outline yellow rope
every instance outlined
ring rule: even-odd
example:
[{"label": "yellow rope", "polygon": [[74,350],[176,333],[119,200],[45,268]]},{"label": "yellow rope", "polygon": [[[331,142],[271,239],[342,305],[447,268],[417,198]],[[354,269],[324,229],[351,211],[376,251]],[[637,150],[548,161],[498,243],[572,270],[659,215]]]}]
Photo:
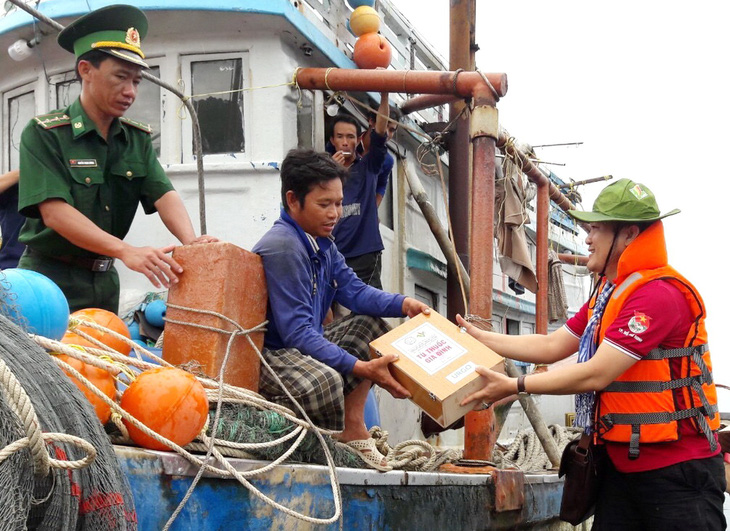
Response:
[{"label": "yellow rope", "polygon": [[[257,90],[277,88],[280,87],[295,86],[299,93],[297,105],[301,109],[302,101],[301,90],[296,80],[291,80],[293,81],[278,84],[253,87],[248,87],[239,89],[223,91],[186,95],[184,98],[181,98],[181,103],[177,111],[177,115],[179,119],[183,120],[187,118],[185,111],[185,102],[192,99],[206,97],[248,92]],[[184,86],[184,82],[178,79],[178,83]]]},{"label": "yellow rope", "polygon": [[437,152],[436,157],[437,166],[440,178],[442,192],[446,209],[446,213],[449,235],[452,242],[453,258],[463,303],[464,313],[468,314],[469,305],[467,299],[464,283],[459,265],[459,258],[456,249],[454,238],[452,222],[449,211],[448,196],[442,167],[441,160]]},{"label": "yellow rope", "polygon": [[244,88],[232,90],[197,94],[192,95],[188,96],[188,99],[200,98],[203,97],[220,95],[231,94],[242,92],[247,92],[257,90],[274,88],[288,86],[298,86],[296,82],[291,81],[284,83],[278,84]]},{"label": "yellow rope", "polygon": [[332,91],[328,83],[328,77],[331,71],[335,69],[332,67],[331,67],[326,70],[325,75],[324,82],[325,80],[325,86],[326,86],[328,90]]}]

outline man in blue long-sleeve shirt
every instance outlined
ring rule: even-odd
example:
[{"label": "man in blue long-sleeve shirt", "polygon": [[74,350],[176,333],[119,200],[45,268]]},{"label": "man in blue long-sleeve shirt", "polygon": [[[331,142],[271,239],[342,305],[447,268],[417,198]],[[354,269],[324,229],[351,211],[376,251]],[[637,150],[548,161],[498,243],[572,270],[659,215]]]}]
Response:
[{"label": "man in blue long-sleeve shirt", "polygon": [[381,275],[381,255],[384,247],[379,228],[378,207],[386,191],[394,160],[387,150],[386,143],[391,139],[397,128],[397,123],[388,120],[388,116],[396,120],[399,116],[396,110],[390,110],[388,103],[388,94],[382,93],[378,112],[368,116],[369,127],[360,139],[358,122],[351,116],[342,114],[335,117],[331,136],[327,148],[335,160],[347,168],[349,172],[343,191],[343,216],[334,231],[335,241],[346,262],[363,282],[382,290]]},{"label": "man in blue long-sleeve shirt", "polygon": [[[389,355],[369,362],[369,342],[387,331],[389,326],[379,317],[412,317],[429,309],[426,305],[412,298],[384,292],[363,283],[347,265],[331,238],[331,234],[341,214],[343,194],[342,185],[348,171],[324,153],[307,150],[292,150],[281,165],[283,211],[280,217],[252,250],[262,256],[268,288],[269,302],[267,316],[269,323],[265,339],[264,357],[293,396],[315,423],[321,427],[341,432],[337,439],[377,458],[365,460],[377,469],[388,470],[387,463],[381,460],[374,445],[362,446],[369,437],[364,421],[364,406],[371,384],[376,383],[398,398],[408,397],[410,393],[391,376],[388,365],[397,358]],[[261,372],[260,393],[274,401],[291,405],[276,379],[265,369]],[[333,300],[350,309],[354,313],[325,327],[323,322]]]}]

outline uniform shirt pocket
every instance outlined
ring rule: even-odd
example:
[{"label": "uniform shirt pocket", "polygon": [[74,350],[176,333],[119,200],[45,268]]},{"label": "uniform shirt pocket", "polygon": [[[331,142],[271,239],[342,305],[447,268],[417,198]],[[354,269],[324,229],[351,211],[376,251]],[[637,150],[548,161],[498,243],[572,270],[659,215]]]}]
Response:
[{"label": "uniform shirt pocket", "polygon": [[113,163],[110,169],[111,174],[131,180],[137,178],[146,177],[148,173],[148,169],[147,164],[141,161],[127,160],[120,160]]},{"label": "uniform shirt pocket", "polygon": [[88,217],[92,217],[96,208],[100,201],[101,189],[104,182],[103,169],[96,167],[71,167],[69,169],[71,176],[71,194],[74,203],[74,207]]}]

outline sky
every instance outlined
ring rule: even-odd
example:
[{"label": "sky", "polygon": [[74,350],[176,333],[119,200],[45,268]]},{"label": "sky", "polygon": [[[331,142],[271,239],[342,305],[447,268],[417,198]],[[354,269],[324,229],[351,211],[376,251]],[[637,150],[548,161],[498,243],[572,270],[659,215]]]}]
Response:
[{"label": "sky", "polygon": [[[577,1],[477,0],[476,27],[477,67],[484,72],[506,72],[510,89],[498,105],[500,124],[519,140],[533,145],[582,141],[581,146],[544,148],[536,151],[541,159],[566,165],[548,167],[563,179],[581,180],[611,174],[615,179],[628,178],[646,185],[655,193],[661,212],[680,207],[681,214],[664,219],[670,263],[696,285],[705,301],[708,314],[707,325],[716,381],[730,386],[730,338],[724,332],[730,317],[727,258],[730,167],[724,160],[730,138],[726,124],[730,123],[730,30],[730,2],[703,0],[691,2],[643,0],[603,2]],[[429,0],[427,10],[422,0],[391,0],[420,34],[448,59],[450,0]],[[608,182],[580,187],[583,208],[590,211],[594,198]],[[730,391],[718,390],[721,410],[730,412]]]}]

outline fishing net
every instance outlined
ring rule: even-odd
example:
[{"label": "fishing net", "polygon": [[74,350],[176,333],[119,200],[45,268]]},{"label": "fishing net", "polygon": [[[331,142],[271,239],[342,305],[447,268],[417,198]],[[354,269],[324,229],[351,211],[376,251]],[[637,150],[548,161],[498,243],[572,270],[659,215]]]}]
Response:
[{"label": "fishing net", "polygon": [[11,286],[3,270],[0,268],[0,315],[7,316],[17,325],[24,329],[28,329],[28,324],[27,320],[18,309],[17,304],[17,296],[13,291]]},{"label": "fishing net", "polygon": [[[34,407],[42,412],[40,421],[44,432],[57,431],[82,437],[99,449],[97,461],[87,469],[62,473],[55,471],[46,479],[33,476],[26,450],[3,464],[0,456],[0,468],[16,463],[19,469],[7,471],[18,484],[0,495],[0,504],[18,523],[17,528],[50,529],[127,529],[136,527],[136,519],[127,482],[118,468],[109,440],[85,398],[55,364],[62,366],[113,408],[112,422],[118,431],[112,434],[112,441],[132,445],[127,428],[129,423],[182,456],[200,469],[169,520],[166,530],[184,508],[204,470],[223,478],[235,479],[269,505],[303,521],[319,524],[329,524],[340,519],[342,503],[335,466],[359,468],[367,465],[344,445],[333,440],[330,432],[319,430],[287,408],[267,401],[259,395],[248,390],[221,384],[201,374],[196,375],[206,391],[211,406],[208,425],[194,442],[182,447],[152,431],[131,416],[69,365],[45,352],[59,353],[108,370],[121,385],[130,385],[142,371],[171,365],[155,354],[115,332],[93,322],[70,319],[70,329],[99,348],[73,346],[38,336],[30,336],[4,319],[0,325],[6,333],[0,340],[14,371],[20,365],[18,378],[33,398]],[[296,512],[257,490],[247,479],[264,473],[283,461],[324,464],[329,468],[334,504],[334,515],[328,518],[315,517]],[[391,448],[387,442],[387,432],[380,430],[378,434],[370,432],[380,452],[388,458],[395,470],[436,470],[443,462],[459,458],[451,452],[438,451],[423,441],[410,441]],[[82,331],[81,325],[98,329],[132,345],[134,351],[128,355],[115,351]],[[245,472],[237,471],[227,457],[256,458],[270,463]],[[17,440],[25,431],[10,411],[7,420],[3,441]],[[52,447],[55,457],[76,460],[82,452],[74,446],[59,444]],[[186,367],[189,373],[198,372],[192,367]],[[209,456],[215,459],[215,465],[210,465]],[[30,486],[19,486],[23,480]],[[53,405],[43,409],[41,404]]]},{"label": "fishing net", "polygon": [[[39,420],[41,431],[71,434],[87,441],[97,449],[96,459],[84,468],[69,470],[51,468],[48,476],[40,477],[35,475],[30,451],[25,448],[14,453],[0,464],[0,522],[3,529],[76,530],[96,531],[136,529],[137,525],[132,495],[127,481],[119,466],[111,444],[91,405],[72,382],[56,366],[47,353],[32,341],[25,332],[0,314],[0,356],[28,395]],[[4,390],[0,399],[0,444],[3,448],[27,435],[20,420],[9,405],[10,395]],[[46,446],[51,458],[71,461],[83,459],[86,453],[75,445],[62,442],[47,442]]]},{"label": "fishing net", "polygon": [[[259,447],[246,450],[254,459],[273,460],[281,455],[292,443],[282,443],[267,447],[263,443],[267,443],[278,439],[294,430],[298,425],[276,412],[258,409],[247,405],[224,403],[221,408],[216,434],[216,438],[235,443],[261,443]],[[326,464],[326,456],[319,439],[310,431],[289,457],[290,461],[322,464]],[[336,444],[331,437],[323,437],[337,466],[356,468],[365,466],[356,455]],[[213,431],[212,424],[216,412],[212,410],[210,414],[211,426],[208,430],[209,434]]]}]

